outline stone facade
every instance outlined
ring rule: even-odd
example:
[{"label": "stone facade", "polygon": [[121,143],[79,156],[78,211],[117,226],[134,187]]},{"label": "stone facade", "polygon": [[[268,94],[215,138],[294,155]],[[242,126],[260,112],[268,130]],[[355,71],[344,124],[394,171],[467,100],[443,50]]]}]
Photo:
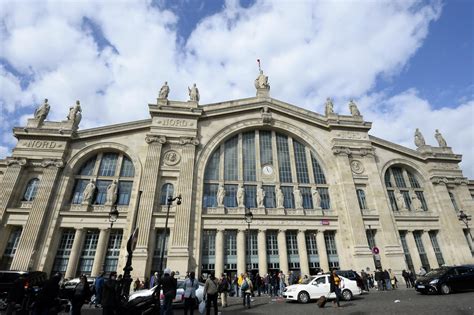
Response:
[{"label": "stone facade", "polygon": [[[166,256],[166,266],[184,275],[186,271],[207,272],[242,272],[249,268],[262,274],[278,269],[288,272],[293,269],[309,275],[319,267],[326,271],[332,266],[353,270],[374,269],[376,260],[385,268],[391,268],[398,274],[404,269],[429,265],[474,263],[472,245],[466,226],[458,218],[458,211],[462,210],[469,215],[474,212],[473,183],[464,177],[460,168],[461,156],[453,153],[450,147],[420,146],[414,150],[368,135],[371,125],[360,115],[339,115],[331,111],[322,115],[270,98],[269,87],[257,87],[257,97],[204,105],[192,101],[182,102],[159,98],[156,104],[148,104],[151,119],[78,131],[73,121],[52,122],[31,118],[26,126],[13,129],[18,141],[12,156],[0,161],[0,251],[3,255],[2,268],[25,270],[63,271],[70,278],[83,271],[94,276],[104,269],[122,271],[126,261],[126,241],[137,226],[139,231],[133,262],[133,276],[143,278],[155,271],[167,211],[163,187],[172,187],[172,196],[181,195],[183,201],[170,207]],[[208,189],[214,182],[206,179],[206,170],[215,152],[218,171],[214,181],[230,189],[235,185],[275,187],[302,191],[303,200],[290,207],[249,206],[254,218],[248,226],[244,219],[245,207],[235,205],[229,190],[223,206],[212,205]],[[104,187],[114,179],[119,183],[117,209],[120,215],[111,230],[108,214],[114,206],[103,202]],[[234,137],[236,147],[235,180],[227,180],[225,142]],[[81,184],[96,179],[97,191],[92,204],[82,203]],[[248,157],[243,151],[247,135],[253,138],[252,179],[245,180]],[[270,135],[272,163],[263,165],[261,137],[264,132]],[[311,187],[312,192],[327,189],[330,203],[321,208],[320,197],[307,197]],[[318,161],[326,182],[318,182],[312,159]],[[306,166],[299,165],[296,148],[302,148]],[[282,182],[283,162],[287,162],[289,182]],[[380,252],[374,256],[369,246],[370,236]],[[286,139],[288,152],[280,151],[279,139]],[[246,196],[245,205],[253,204],[252,197]],[[308,171],[301,176],[301,168]],[[263,172],[265,165],[272,167]]]}]

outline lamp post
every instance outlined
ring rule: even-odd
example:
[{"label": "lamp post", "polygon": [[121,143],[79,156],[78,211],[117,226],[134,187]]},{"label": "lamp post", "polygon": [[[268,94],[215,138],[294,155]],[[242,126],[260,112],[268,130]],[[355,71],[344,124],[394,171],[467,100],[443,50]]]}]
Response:
[{"label": "lamp post", "polygon": [[111,229],[112,231],[113,224],[117,221],[119,214],[118,210],[116,205],[115,204],[109,213],[110,230]]},{"label": "lamp post", "polygon": [[465,224],[469,235],[472,242],[473,238],[469,227],[469,221],[471,220],[470,216],[469,216],[462,210],[460,210],[459,215],[458,217],[460,221],[461,221]]},{"label": "lamp post", "polygon": [[161,248],[160,259],[159,270],[160,276],[162,275],[163,267],[164,254],[165,248],[166,234],[168,223],[170,208],[172,204],[175,200],[177,200],[176,204],[179,205],[181,204],[181,198],[182,200],[181,194],[176,197],[169,196],[167,200],[167,211],[164,229],[162,233],[162,243]]},{"label": "lamp post", "polygon": [[248,235],[247,240],[248,238],[247,244],[248,258],[247,271],[250,271],[251,264],[250,259],[251,254],[250,249],[250,225],[253,219],[253,215],[249,208],[245,209],[247,210],[244,216],[244,218],[245,220],[248,225],[247,233]]}]

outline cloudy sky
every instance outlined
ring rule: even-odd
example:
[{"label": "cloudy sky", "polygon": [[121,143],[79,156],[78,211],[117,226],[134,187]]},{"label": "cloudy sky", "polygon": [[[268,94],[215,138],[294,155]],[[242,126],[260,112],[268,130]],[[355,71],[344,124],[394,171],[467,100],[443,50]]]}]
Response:
[{"label": "cloudy sky", "polygon": [[119,1],[44,1],[0,0],[0,158],[8,156],[16,142],[11,132],[12,127],[24,124],[45,97],[51,105],[50,120],[63,120],[70,106],[79,98],[83,109],[82,129],[107,124],[149,118],[147,104],[155,101],[160,87],[167,80],[171,88],[170,100],[187,100],[187,87],[196,81],[201,93],[201,104],[255,96],[253,81],[258,73],[256,59],[261,59],[263,69],[270,79],[272,97],[323,114],[324,101],[328,96],[333,97],[337,113],[348,114],[348,101],[354,98],[366,120],[374,122],[371,134],[414,149],[413,134],[416,127],[420,128],[428,144],[435,145],[434,130],[439,129],[455,152],[463,155],[463,174],[474,180],[474,25],[474,0],[432,1],[368,1],[363,0],[327,1],[199,1],[195,0]]}]

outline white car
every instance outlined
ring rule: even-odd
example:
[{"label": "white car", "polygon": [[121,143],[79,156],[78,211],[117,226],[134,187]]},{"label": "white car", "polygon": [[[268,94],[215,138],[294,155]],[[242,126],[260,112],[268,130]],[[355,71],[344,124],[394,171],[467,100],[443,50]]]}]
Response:
[{"label": "white car", "polygon": [[[329,299],[335,299],[335,293],[330,293],[329,274],[313,276],[304,284],[299,284],[291,285],[285,288],[282,296],[288,300],[297,301],[303,303],[307,303],[311,300],[317,299],[323,296]],[[344,277],[338,276],[342,279],[344,287],[341,290],[342,299],[347,301],[352,299],[353,295],[361,295],[361,289],[357,285],[356,281],[350,280]]]}]

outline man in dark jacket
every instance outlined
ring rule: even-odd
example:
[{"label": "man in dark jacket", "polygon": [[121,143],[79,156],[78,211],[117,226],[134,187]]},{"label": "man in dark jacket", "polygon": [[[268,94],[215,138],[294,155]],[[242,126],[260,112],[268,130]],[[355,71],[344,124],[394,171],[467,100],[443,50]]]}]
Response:
[{"label": "man in dark jacket", "polygon": [[375,271],[375,280],[377,283],[377,288],[379,291],[383,291],[384,289],[384,285],[383,274],[381,270],[379,269]]},{"label": "man in dark jacket", "polygon": [[36,314],[53,314],[57,313],[59,305],[59,301],[57,300],[59,292],[59,283],[61,279],[62,275],[59,273],[54,274],[44,285],[42,289],[38,295],[37,301],[35,305]]},{"label": "man in dark jacket", "polygon": [[404,269],[402,272],[402,277],[403,277],[406,284],[406,288],[410,288],[411,287],[410,283],[411,284],[409,277],[409,273]]},{"label": "man in dark jacket", "polygon": [[20,274],[19,278],[14,281],[13,285],[8,292],[7,301],[8,299],[8,304],[6,314],[12,314],[15,312],[15,308],[16,304],[22,304],[23,300],[25,296],[25,279],[22,274]]},{"label": "man in dark jacket", "polygon": [[107,281],[105,281],[102,287],[102,298],[101,303],[102,301],[103,313],[101,314],[108,315],[112,315],[116,314],[118,303],[119,305],[119,291],[118,293],[119,286],[117,280],[116,281],[117,276],[117,272],[111,272]]},{"label": "man in dark jacket", "polygon": [[[164,275],[161,279],[160,281],[161,285],[161,289],[163,290],[164,299],[163,308],[164,309],[163,313],[164,315],[168,315],[172,314],[172,300],[175,298],[177,289],[177,283],[173,277],[171,275],[171,271],[168,267],[164,271]],[[159,287],[156,288],[159,290]]]}]

